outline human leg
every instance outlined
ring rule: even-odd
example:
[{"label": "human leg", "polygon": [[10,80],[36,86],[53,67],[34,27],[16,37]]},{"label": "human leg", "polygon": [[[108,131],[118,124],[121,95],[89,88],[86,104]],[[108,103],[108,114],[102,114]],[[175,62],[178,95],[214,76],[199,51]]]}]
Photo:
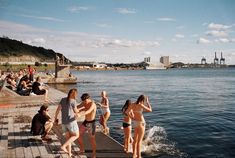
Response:
[{"label": "human leg", "polygon": [[64,126],[66,126],[66,141],[61,147],[61,149],[68,153],[71,158],[72,153],[71,155],[71,143],[75,141],[79,136],[79,129],[76,121],[74,121],[70,123]]},{"label": "human leg", "polygon": [[85,151],[84,145],[83,142],[83,134],[85,133],[86,129],[86,128],[83,124],[79,126],[79,133],[80,135],[78,139],[78,143],[80,148],[80,153],[84,153]]},{"label": "human leg", "polygon": [[139,134],[138,138],[137,143],[137,153],[136,151],[137,155],[137,158],[141,158],[141,146],[145,131],[145,126],[144,125],[140,125],[139,128],[138,132],[139,132],[138,136]]},{"label": "human leg", "polygon": [[133,158],[136,158],[137,152],[136,154],[137,150],[137,146],[138,134],[138,130],[136,127],[134,130],[134,137],[132,146],[133,154]]},{"label": "human leg", "polygon": [[95,135],[90,135],[90,140],[92,147],[92,158],[96,158],[96,142]]},{"label": "human leg", "polygon": [[110,116],[110,112],[106,112],[104,115],[104,133],[107,134],[109,133],[109,129],[107,125],[107,122]]},{"label": "human leg", "polygon": [[42,139],[46,140],[50,140],[52,139],[48,137],[48,135],[51,130],[53,126],[53,122],[49,121],[47,121],[44,126],[44,130],[45,128],[44,133],[42,136]]},{"label": "human leg", "polygon": [[128,127],[127,127],[123,129],[124,133],[124,151],[127,152],[128,152],[128,144],[129,146],[128,140],[129,130],[128,132]]},{"label": "human leg", "polygon": [[48,91],[49,90],[45,89],[45,95],[44,93],[45,97],[45,101],[48,101]]}]

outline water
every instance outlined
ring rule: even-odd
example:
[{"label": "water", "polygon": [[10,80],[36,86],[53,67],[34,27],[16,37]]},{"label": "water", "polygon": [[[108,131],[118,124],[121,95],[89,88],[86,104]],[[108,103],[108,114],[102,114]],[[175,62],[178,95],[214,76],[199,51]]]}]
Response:
[{"label": "water", "polygon": [[[112,114],[108,124],[111,129],[111,135],[122,143],[122,130],[120,129],[122,116],[120,110],[126,99],[130,99],[134,102],[141,93],[149,96],[150,102],[153,108],[153,112],[144,114],[147,124],[147,129],[143,145],[143,149],[145,157],[201,157],[231,158],[235,156],[235,69],[172,69],[170,70],[160,70],[148,71],[144,70],[114,71],[74,71],[73,74],[77,76],[81,82],[76,85],[79,91],[80,95],[85,92],[89,92],[96,101],[100,101],[100,91],[105,90],[108,92]],[[75,86],[70,85],[65,91]]]}]

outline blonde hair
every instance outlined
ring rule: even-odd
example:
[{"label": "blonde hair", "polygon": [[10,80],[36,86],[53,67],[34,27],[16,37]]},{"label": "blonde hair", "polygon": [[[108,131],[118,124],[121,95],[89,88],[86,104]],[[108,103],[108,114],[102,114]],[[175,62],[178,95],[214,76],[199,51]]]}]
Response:
[{"label": "blonde hair", "polygon": [[107,97],[107,92],[106,91],[102,91],[101,94],[102,96]]}]

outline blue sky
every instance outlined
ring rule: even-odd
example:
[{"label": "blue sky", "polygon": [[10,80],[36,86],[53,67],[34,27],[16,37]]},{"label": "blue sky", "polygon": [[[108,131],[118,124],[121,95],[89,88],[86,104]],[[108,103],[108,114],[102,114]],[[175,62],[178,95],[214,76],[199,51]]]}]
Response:
[{"label": "blue sky", "polygon": [[200,63],[201,57],[206,57],[208,63],[212,63],[214,56],[214,52],[218,52],[218,57],[222,51],[227,64],[235,64],[235,1],[231,0],[52,0],[0,0],[0,36],[7,36],[35,46],[41,46],[62,53],[73,61],[92,61],[118,63],[122,62],[127,63],[143,61],[144,57],[150,56],[153,61],[159,61],[160,56],[170,56],[171,62]]}]

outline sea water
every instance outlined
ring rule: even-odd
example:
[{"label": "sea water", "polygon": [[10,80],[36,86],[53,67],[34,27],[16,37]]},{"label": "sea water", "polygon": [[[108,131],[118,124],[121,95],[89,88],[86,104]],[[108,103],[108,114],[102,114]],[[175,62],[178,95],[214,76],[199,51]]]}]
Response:
[{"label": "sea water", "polygon": [[88,92],[96,102],[101,100],[100,94],[103,90],[107,91],[110,100],[111,116],[108,125],[110,128],[111,135],[121,143],[123,142],[122,119],[121,109],[127,99],[131,99],[134,103],[139,95],[143,94],[148,96],[154,112],[144,114],[146,121],[146,132],[142,147],[144,157],[181,157],[230,158],[235,157],[235,69],[229,68],[225,69],[181,69],[159,70],[137,70],[115,71],[72,71],[73,75],[77,76],[79,81],[78,85],[70,85],[66,90],[75,86],[79,91],[79,96],[83,93]]}]

